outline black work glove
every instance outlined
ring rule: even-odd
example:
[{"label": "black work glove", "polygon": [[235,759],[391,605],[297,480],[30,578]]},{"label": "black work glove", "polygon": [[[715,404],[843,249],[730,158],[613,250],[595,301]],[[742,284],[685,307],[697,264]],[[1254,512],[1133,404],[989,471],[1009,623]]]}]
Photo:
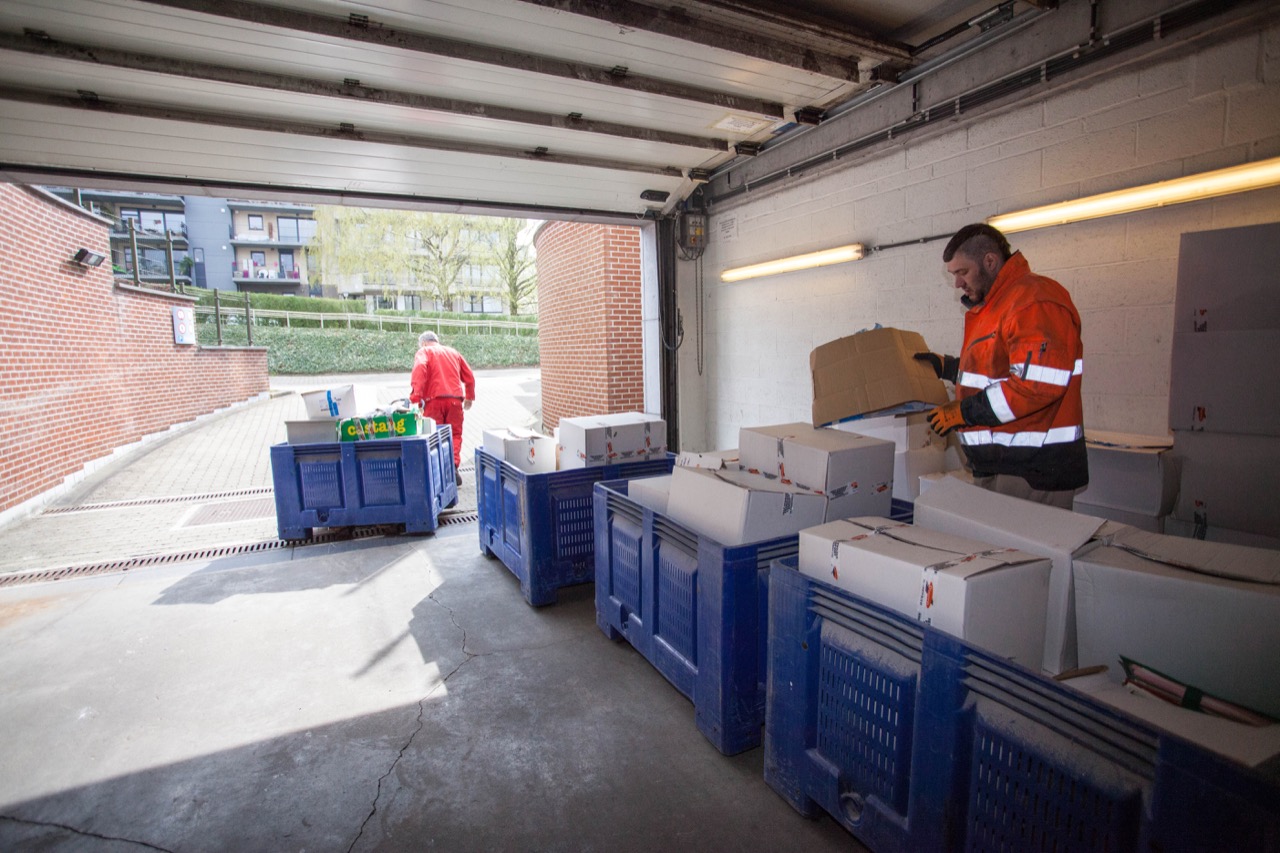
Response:
[{"label": "black work glove", "polygon": [[930,352],[920,352],[913,355],[914,359],[928,362],[939,379],[955,382],[958,375],[958,360],[955,356],[943,355]]}]

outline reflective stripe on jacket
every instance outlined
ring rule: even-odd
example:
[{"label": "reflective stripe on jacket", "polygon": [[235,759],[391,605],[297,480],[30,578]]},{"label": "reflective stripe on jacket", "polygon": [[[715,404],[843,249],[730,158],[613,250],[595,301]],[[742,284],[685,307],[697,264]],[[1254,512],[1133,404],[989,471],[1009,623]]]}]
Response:
[{"label": "reflective stripe on jacket", "polygon": [[457,397],[471,400],[475,398],[475,378],[464,357],[457,350],[437,342],[428,342],[418,350],[411,376],[410,402],[418,403],[438,397]]},{"label": "reflective stripe on jacket", "polygon": [[1024,477],[1033,488],[1044,490],[1076,489],[1088,484],[1087,459],[1084,442],[1082,394],[1083,354],[1079,315],[1066,290],[1052,279],[1032,273],[1022,253],[1015,253],[1002,267],[983,302],[967,310],[963,348],[955,387],[967,421],[978,425],[964,428],[958,435],[977,476],[1008,474]]}]

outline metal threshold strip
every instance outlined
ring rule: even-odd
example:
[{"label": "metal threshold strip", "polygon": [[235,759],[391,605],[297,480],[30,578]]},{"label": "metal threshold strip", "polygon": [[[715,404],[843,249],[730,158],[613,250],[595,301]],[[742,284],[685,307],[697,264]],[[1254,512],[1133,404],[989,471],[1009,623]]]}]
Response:
[{"label": "metal threshold strip", "polygon": [[50,515],[164,504],[199,502],[230,498],[272,495],[273,487],[258,487],[210,493],[167,496],[88,504],[82,504],[44,509],[40,515]]},{"label": "metal threshold strip", "polygon": [[[337,528],[316,532],[310,539],[301,541],[269,540],[231,545],[210,547],[166,554],[150,555],[66,567],[0,575],[0,588],[28,584],[114,573],[121,573],[141,568],[200,560],[209,560],[254,553],[268,552],[286,548],[328,544],[386,536],[399,535],[403,526],[391,524]],[[439,527],[478,522],[478,513],[473,511],[442,512],[438,520]]]}]

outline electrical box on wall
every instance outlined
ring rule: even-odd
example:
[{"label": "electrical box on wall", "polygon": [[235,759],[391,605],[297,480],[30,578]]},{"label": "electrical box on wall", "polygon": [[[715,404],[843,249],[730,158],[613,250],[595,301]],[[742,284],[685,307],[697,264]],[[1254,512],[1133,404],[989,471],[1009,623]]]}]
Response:
[{"label": "electrical box on wall", "polygon": [[690,212],[683,212],[680,217],[679,236],[678,234],[679,245],[686,251],[700,251],[706,247],[707,239],[707,217],[706,213]]}]

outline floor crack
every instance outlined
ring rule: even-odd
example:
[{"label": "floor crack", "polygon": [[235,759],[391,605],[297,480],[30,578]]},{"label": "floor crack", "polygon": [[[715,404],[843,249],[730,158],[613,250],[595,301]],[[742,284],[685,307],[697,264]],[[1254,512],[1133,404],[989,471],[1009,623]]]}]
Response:
[{"label": "floor crack", "polygon": [[411,733],[386,772],[378,779],[373,803],[360,828],[348,849],[347,853],[354,850],[369,823],[377,813],[382,791],[383,782],[390,777],[424,726],[424,715],[426,702],[439,690],[444,687],[448,680],[477,655],[466,651],[466,630],[459,624],[453,610],[431,595],[427,595],[429,599],[443,607],[448,612],[452,622],[462,635],[462,651],[465,658],[440,679],[439,683],[418,701],[418,709],[415,728]]},{"label": "floor crack", "polygon": [[132,839],[105,835],[80,829],[64,824],[54,822],[29,820],[9,815],[0,815],[0,821],[7,821],[29,826],[59,829],[80,836],[106,841],[110,841],[131,844],[165,853],[175,853],[172,850],[146,842]]}]

